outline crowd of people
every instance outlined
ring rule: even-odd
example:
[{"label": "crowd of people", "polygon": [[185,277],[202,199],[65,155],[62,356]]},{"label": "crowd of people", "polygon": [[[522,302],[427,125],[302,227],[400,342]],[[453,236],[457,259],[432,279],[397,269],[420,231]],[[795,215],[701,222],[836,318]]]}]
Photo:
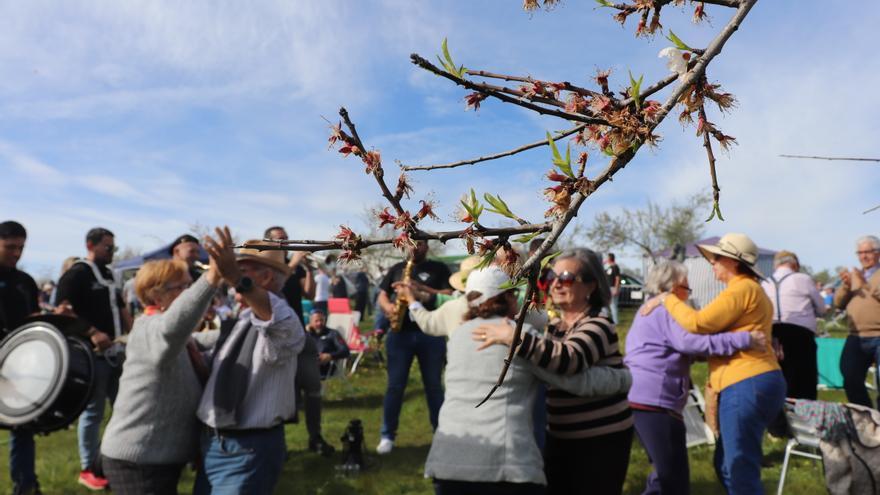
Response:
[{"label": "crowd of people", "polygon": [[[634,437],[643,445],[653,466],[643,493],[690,493],[684,407],[691,389],[690,366],[698,359],[709,360],[705,420],[717,437],[714,463],[719,480],[729,494],[761,494],[762,441],[766,432],[785,435],[784,400],[788,398],[816,399],[816,319],[833,307],[846,311],[850,329],[840,362],[847,399],[872,407],[864,381],[869,367],[880,359],[880,239],[867,235],[856,242],[860,267],[842,272],[834,295],[822,294],[791,251],[777,252],[772,275],[760,273],[757,246],[744,234],[726,234],[716,244],[698,246],[724,288],[706,307],[692,308],[687,268],[675,260],[660,261],[649,272],[645,286],[649,297],[637,311],[623,347],[617,328],[621,273],[613,258],[584,248],[562,251],[541,273],[536,306],[525,313],[521,337],[516,339],[515,320],[525,300],[501,265],[481,266],[477,256],[464,259],[455,274],[443,263],[429,259],[427,242],[415,242],[409,260],[392,265],[377,284],[375,328],[384,335],[387,381],[377,454],[393,452],[412,361],[418,359],[433,438],[424,469],[438,494],[622,493]],[[69,261],[56,285],[39,288],[33,278],[17,268],[28,235],[21,223],[0,222],[0,328],[5,336],[34,314],[49,312],[86,321],[81,334],[96,350],[93,392],[77,423],[81,470],[78,481],[88,488],[126,494],[175,493],[185,465],[198,467],[193,493],[272,493],[286,458],[284,424],[304,414],[310,450],[328,456],[336,450],[321,435],[321,385],[350,353],[344,337],[327,325],[329,300],[348,296],[363,315],[370,305],[369,280],[363,272],[349,285],[331,263],[315,264],[302,252],[234,250],[231,231],[219,228],[202,240],[183,234],[169,246],[169,259],[146,262],[124,289],[110,268],[117,245],[112,231],[96,227],[85,235],[86,256]],[[34,433],[24,424],[10,432],[10,472],[15,494],[40,493],[35,471]],[[496,380],[510,351],[513,355],[504,385],[478,409],[474,409]],[[266,239],[287,240],[284,228],[273,225],[263,233]],[[114,408],[102,438],[99,433],[108,401]],[[303,314],[303,301],[311,301],[312,310]],[[113,350],[124,344],[124,359]]]}]

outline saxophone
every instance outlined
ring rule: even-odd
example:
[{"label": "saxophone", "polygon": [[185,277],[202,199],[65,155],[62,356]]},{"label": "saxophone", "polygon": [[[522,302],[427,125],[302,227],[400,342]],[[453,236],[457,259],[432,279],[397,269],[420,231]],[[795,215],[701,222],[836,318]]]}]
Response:
[{"label": "saxophone", "polygon": [[[406,298],[399,294],[398,295],[395,302],[395,319],[391,324],[391,332],[398,332],[401,330],[406,314],[409,302]],[[408,259],[403,272],[403,276],[400,282],[405,283],[410,283],[414,262],[411,258]]]}]

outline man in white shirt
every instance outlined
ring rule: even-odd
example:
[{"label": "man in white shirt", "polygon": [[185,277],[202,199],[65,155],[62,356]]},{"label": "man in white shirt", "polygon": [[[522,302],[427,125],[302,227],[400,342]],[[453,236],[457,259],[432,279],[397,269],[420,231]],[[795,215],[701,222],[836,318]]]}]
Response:
[{"label": "man in white shirt", "polygon": [[330,295],[330,291],[331,279],[327,272],[324,268],[319,267],[315,276],[315,286],[314,309],[319,309],[328,315],[328,302]]},{"label": "man in white shirt", "polygon": [[810,276],[800,272],[799,260],[794,253],[787,251],[779,251],[774,257],[775,270],[772,275],[763,281],[761,285],[774,307],[773,336],[782,348],[780,364],[787,383],[787,397],[816,400],[818,375],[817,362],[817,346],[815,340],[817,325],[817,317],[825,314],[827,307],[814,282]]}]

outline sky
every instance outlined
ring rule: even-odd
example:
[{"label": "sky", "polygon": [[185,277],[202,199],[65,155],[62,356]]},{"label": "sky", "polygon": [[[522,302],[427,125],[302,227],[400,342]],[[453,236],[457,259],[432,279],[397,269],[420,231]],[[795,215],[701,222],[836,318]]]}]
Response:
[{"label": "sky", "polygon": [[[196,225],[229,225],[240,238],[258,238],[268,225],[283,224],[293,238],[327,239],[344,223],[364,232],[363,210],[381,204],[379,189],[358,160],[344,159],[326,146],[330,122],[336,123],[339,106],[347,107],[366,145],[380,150],[391,184],[398,173],[395,159],[407,164],[441,163],[502,151],[569,127],[569,122],[537,115],[508,104],[487,100],[478,112],[465,111],[463,90],[410,64],[413,51],[433,61],[445,37],[457,63],[473,68],[590,86],[597,69],[612,69],[611,88],[619,90],[628,85],[628,71],[645,75],[645,86],[669,73],[657,52],[670,44],[665,38],[635,39],[633,18],[623,29],[591,1],[564,0],[552,11],[523,12],[520,0],[413,2],[409,0],[321,1],[75,1],[65,2],[0,0],[0,217],[22,222],[30,234],[20,266],[38,277],[56,274],[64,257],[85,254],[84,235],[94,225],[112,229],[119,246],[142,250],[157,248]],[[855,264],[855,238],[879,233],[880,212],[861,214],[880,203],[878,164],[784,159],[779,154],[878,157],[880,64],[874,22],[880,15],[878,2],[856,0],[839,9],[830,2],[761,0],[708,69],[709,78],[737,96],[739,106],[726,115],[710,109],[710,119],[739,143],[717,159],[724,222],[707,223],[706,235],[745,232],[764,248],[792,250],[815,269]],[[641,207],[649,200],[663,204],[709,189],[710,180],[702,141],[672,118],[658,127],[663,139],[657,149],[646,149],[583,205],[577,222],[589,226],[597,212]],[[539,148],[508,159],[450,170],[413,173],[416,190],[410,205],[428,196],[438,201],[443,230],[461,228],[453,219],[457,198],[470,188],[501,195],[519,216],[539,222],[547,205],[540,195],[551,163],[548,149]],[[705,46],[733,13],[729,9],[707,5],[711,23],[693,26],[689,10],[664,9],[663,24],[692,46]],[[601,172],[608,160],[594,151],[586,174]],[[450,243],[448,252],[462,252],[460,244]]]}]

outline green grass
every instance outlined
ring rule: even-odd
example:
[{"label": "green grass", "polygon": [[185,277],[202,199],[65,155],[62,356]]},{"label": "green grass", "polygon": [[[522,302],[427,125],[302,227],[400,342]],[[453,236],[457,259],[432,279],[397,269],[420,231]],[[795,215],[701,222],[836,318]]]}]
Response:
[{"label": "green grass", "polygon": [[[431,441],[431,431],[418,368],[413,366],[400,420],[399,432],[395,448],[390,455],[379,457],[372,452],[378,442],[383,397],[386,378],[384,369],[367,359],[355,376],[347,380],[333,380],[327,384],[324,403],[323,420],[324,437],[339,449],[341,436],[350,419],[359,418],[364,423],[369,469],[355,476],[344,476],[335,470],[339,457],[324,458],[307,451],[307,437],[304,423],[286,426],[286,436],[291,455],[286,464],[276,494],[433,494],[431,483],[423,478],[423,467]],[[75,428],[37,438],[37,472],[45,494],[84,494],[89,492],[76,484],[79,463],[77,453]],[[724,494],[712,467],[713,446],[699,446],[689,450],[692,494]],[[787,477],[786,492],[804,495],[826,493],[821,464],[794,457]],[[636,439],[633,446],[624,494],[640,494],[651,467],[641,446]],[[784,453],[785,441],[765,438],[764,453],[774,464],[761,472],[767,493],[775,493]],[[8,471],[8,434],[3,431],[0,435],[0,462],[3,466],[0,476],[0,495],[12,491]],[[692,370],[693,379],[701,386],[705,383],[707,370],[705,363],[697,363]],[[633,316],[631,309],[621,312],[621,334],[624,338]],[[842,391],[822,391],[819,397],[824,400],[845,401]],[[188,471],[180,486],[181,493],[190,493],[193,476]]]}]

